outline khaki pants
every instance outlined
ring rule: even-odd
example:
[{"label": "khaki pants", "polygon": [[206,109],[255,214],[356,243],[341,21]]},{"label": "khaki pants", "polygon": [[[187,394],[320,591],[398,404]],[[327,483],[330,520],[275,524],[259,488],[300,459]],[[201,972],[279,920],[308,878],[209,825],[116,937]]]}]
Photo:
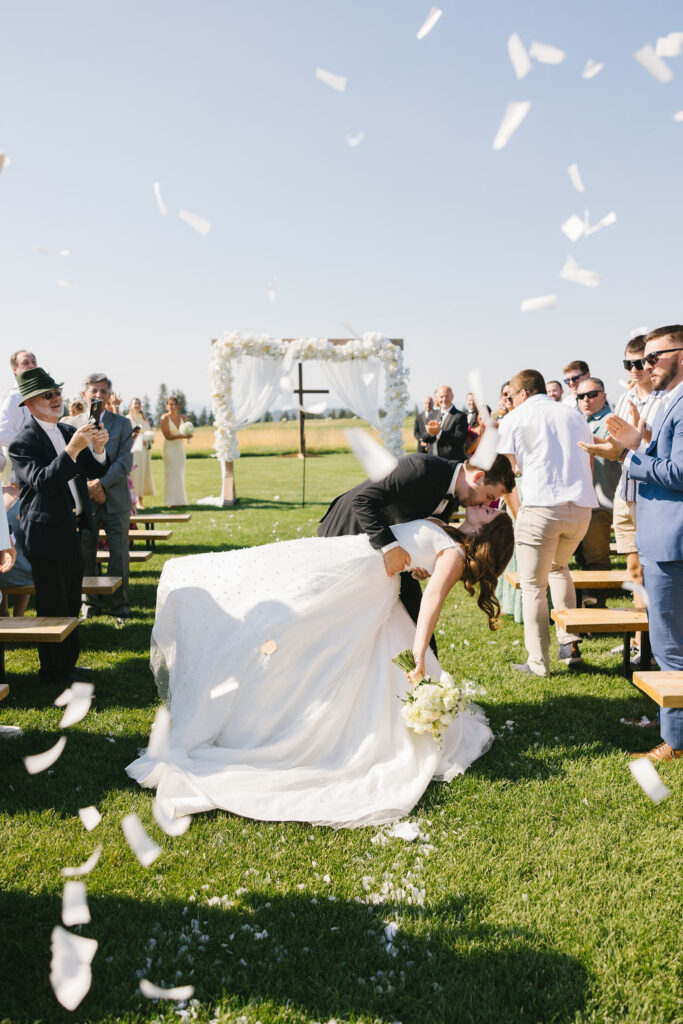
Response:
[{"label": "khaki pants", "polygon": [[[515,529],[516,552],[521,584],[525,640],[529,666],[536,674],[546,676],[550,670],[549,652],[550,648],[549,612],[547,597],[547,588],[549,583],[555,609],[576,608],[576,594],[568,567],[569,559],[585,535],[591,519],[591,509],[570,502],[551,507],[523,506],[518,513]],[[572,642],[576,637],[556,627],[558,642],[562,644]]]},{"label": "khaki pants", "polygon": [[597,508],[592,510],[588,528],[582,541],[580,555],[577,551],[577,562],[583,570],[610,570],[611,566],[610,555],[610,547],[613,511],[601,508]]}]

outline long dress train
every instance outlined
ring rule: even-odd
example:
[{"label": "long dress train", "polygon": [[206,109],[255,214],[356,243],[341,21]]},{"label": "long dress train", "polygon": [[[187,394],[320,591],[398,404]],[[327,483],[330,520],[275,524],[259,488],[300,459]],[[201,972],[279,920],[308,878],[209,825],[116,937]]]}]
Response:
[{"label": "long dress train", "polygon": [[[152,663],[161,695],[168,701],[173,723],[168,753],[156,761],[146,750],[126,771],[144,786],[157,788],[157,799],[170,817],[217,808],[262,820],[296,820],[343,827],[382,823],[403,816],[411,810],[433,778],[452,779],[490,747],[493,736],[481,711],[474,707],[457,717],[445,734],[441,751],[430,736],[411,733],[402,723],[400,698],[407,692],[407,679],[390,659],[413,642],[415,626],[398,600],[399,578],[386,576],[383,560],[364,535],[333,538],[311,538],[216,554],[198,555],[166,562],[159,584],[156,619],[152,637]],[[411,556],[411,564],[432,571],[438,551],[454,543],[435,523],[419,521],[391,528]],[[212,699],[211,691],[232,679],[240,686]],[[433,676],[442,670],[429,650],[425,669]]]}]

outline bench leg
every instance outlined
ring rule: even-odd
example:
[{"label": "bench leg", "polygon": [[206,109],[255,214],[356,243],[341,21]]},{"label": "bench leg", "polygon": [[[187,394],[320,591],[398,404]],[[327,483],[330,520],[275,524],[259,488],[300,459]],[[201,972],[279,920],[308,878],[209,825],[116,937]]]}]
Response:
[{"label": "bench leg", "polygon": [[5,644],[0,642],[0,685],[5,684],[6,680],[5,669]]},{"label": "bench leg", "polygon": [[630,654],[631,638],[632,634],[629,632],[624,633],[623,650],[623,674],[628,678],[632,673]]},{"label": "bench leg", "polygon": [[649,631],[643,630],[641,634],[640,666],[641,670],[647,670],[651,668],[652,657],[651,644],[650,645]]}]

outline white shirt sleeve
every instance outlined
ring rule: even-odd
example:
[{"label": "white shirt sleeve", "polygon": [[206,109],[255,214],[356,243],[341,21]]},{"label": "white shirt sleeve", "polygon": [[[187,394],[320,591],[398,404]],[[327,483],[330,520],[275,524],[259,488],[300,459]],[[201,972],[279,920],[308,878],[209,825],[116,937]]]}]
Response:
[{"label": "white shirt sleeve", "polygon": [[6,512],[4,502],[0,502],[0,550],[6,550],[10,548],[11,542]]}]

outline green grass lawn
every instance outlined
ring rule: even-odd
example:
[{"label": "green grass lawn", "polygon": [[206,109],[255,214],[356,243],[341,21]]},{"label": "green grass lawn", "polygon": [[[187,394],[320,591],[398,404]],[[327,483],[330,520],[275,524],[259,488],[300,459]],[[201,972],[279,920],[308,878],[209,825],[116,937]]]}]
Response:
[{"label": "green grass lawn", "polygon": [[[30,778],[20,758],[55,744],[62,712],[51,704],[56,694],[36,681],[37,658],[33,649],[9,649],[6,659],[12,694],[0,706],[0,723],[21,725],[24,737],[0,742],[2,811],[0,873],[2,955],[0,1019],[8,1021],[177,1021],[174,1004],[149,1002],[136,991],[141,976],[163,985],[194,983],[196,1002],[188,1006],[186,1020],[272,1024],[276,1022],[527,1022],[683,1022],[683,960],[680,928],[683,762],[665,765],[660,770],[673,795],[657,807],[634,785],[624,750],[653,746],[654,734],[620,724],[620,717],[652,714],[652,704],[618,674],[620,656],[608,654],[614,637],[585,642],[586,671],[573,675],[559,665],[548,680],[513,675],[508,664],[523,659],[522,628],[507,617],[496,635],[461,586],[451,594],[438,633],[442,664],[459,681],[468,680],[497,734],[493,749],[450,785],[432,784],[412,814],[425,840],[374,842],[378,828],[339,832],[300,824],[255,822],[221,813],[198,815],[182,838],[167,838],[152,821],[152,793],[130,782],[123,770],[146,742],[158,702],[147,661],[158,576],[167,557],[312,535],[328,500],[362,476],[352,456],[335,453],[306,461],[308,504],[300,506],[302,465],[296,458],[251,456],[236,463],[237,505],[233,510],[196,506],[190,523],[178,525],[150,562],[131,568],[133,622],[120,631],[108,615],[82,626],[83,663],[96,667],[96,698],[86,719],[68,729],[66,750],[51,770]],[[49,985],[50,931],[61,920],[62,866],[82,863],[100,842],[102,858],[86,880],[92,923],[73,930],[98,939],[91,991],[74,1013],[61,1010]],[[135,810],[164,852],[148,870],[140,866],[126,845],[119,820]],[[195,458],[186,464],[190,501],[220,491],[217,461]],[[92,833],[85,832],[76,811],[94,803],[104,818]],[[384,927],[397,921],[396,957],[385,950]],[[162,464],[154,462],[158,488]]]}]

